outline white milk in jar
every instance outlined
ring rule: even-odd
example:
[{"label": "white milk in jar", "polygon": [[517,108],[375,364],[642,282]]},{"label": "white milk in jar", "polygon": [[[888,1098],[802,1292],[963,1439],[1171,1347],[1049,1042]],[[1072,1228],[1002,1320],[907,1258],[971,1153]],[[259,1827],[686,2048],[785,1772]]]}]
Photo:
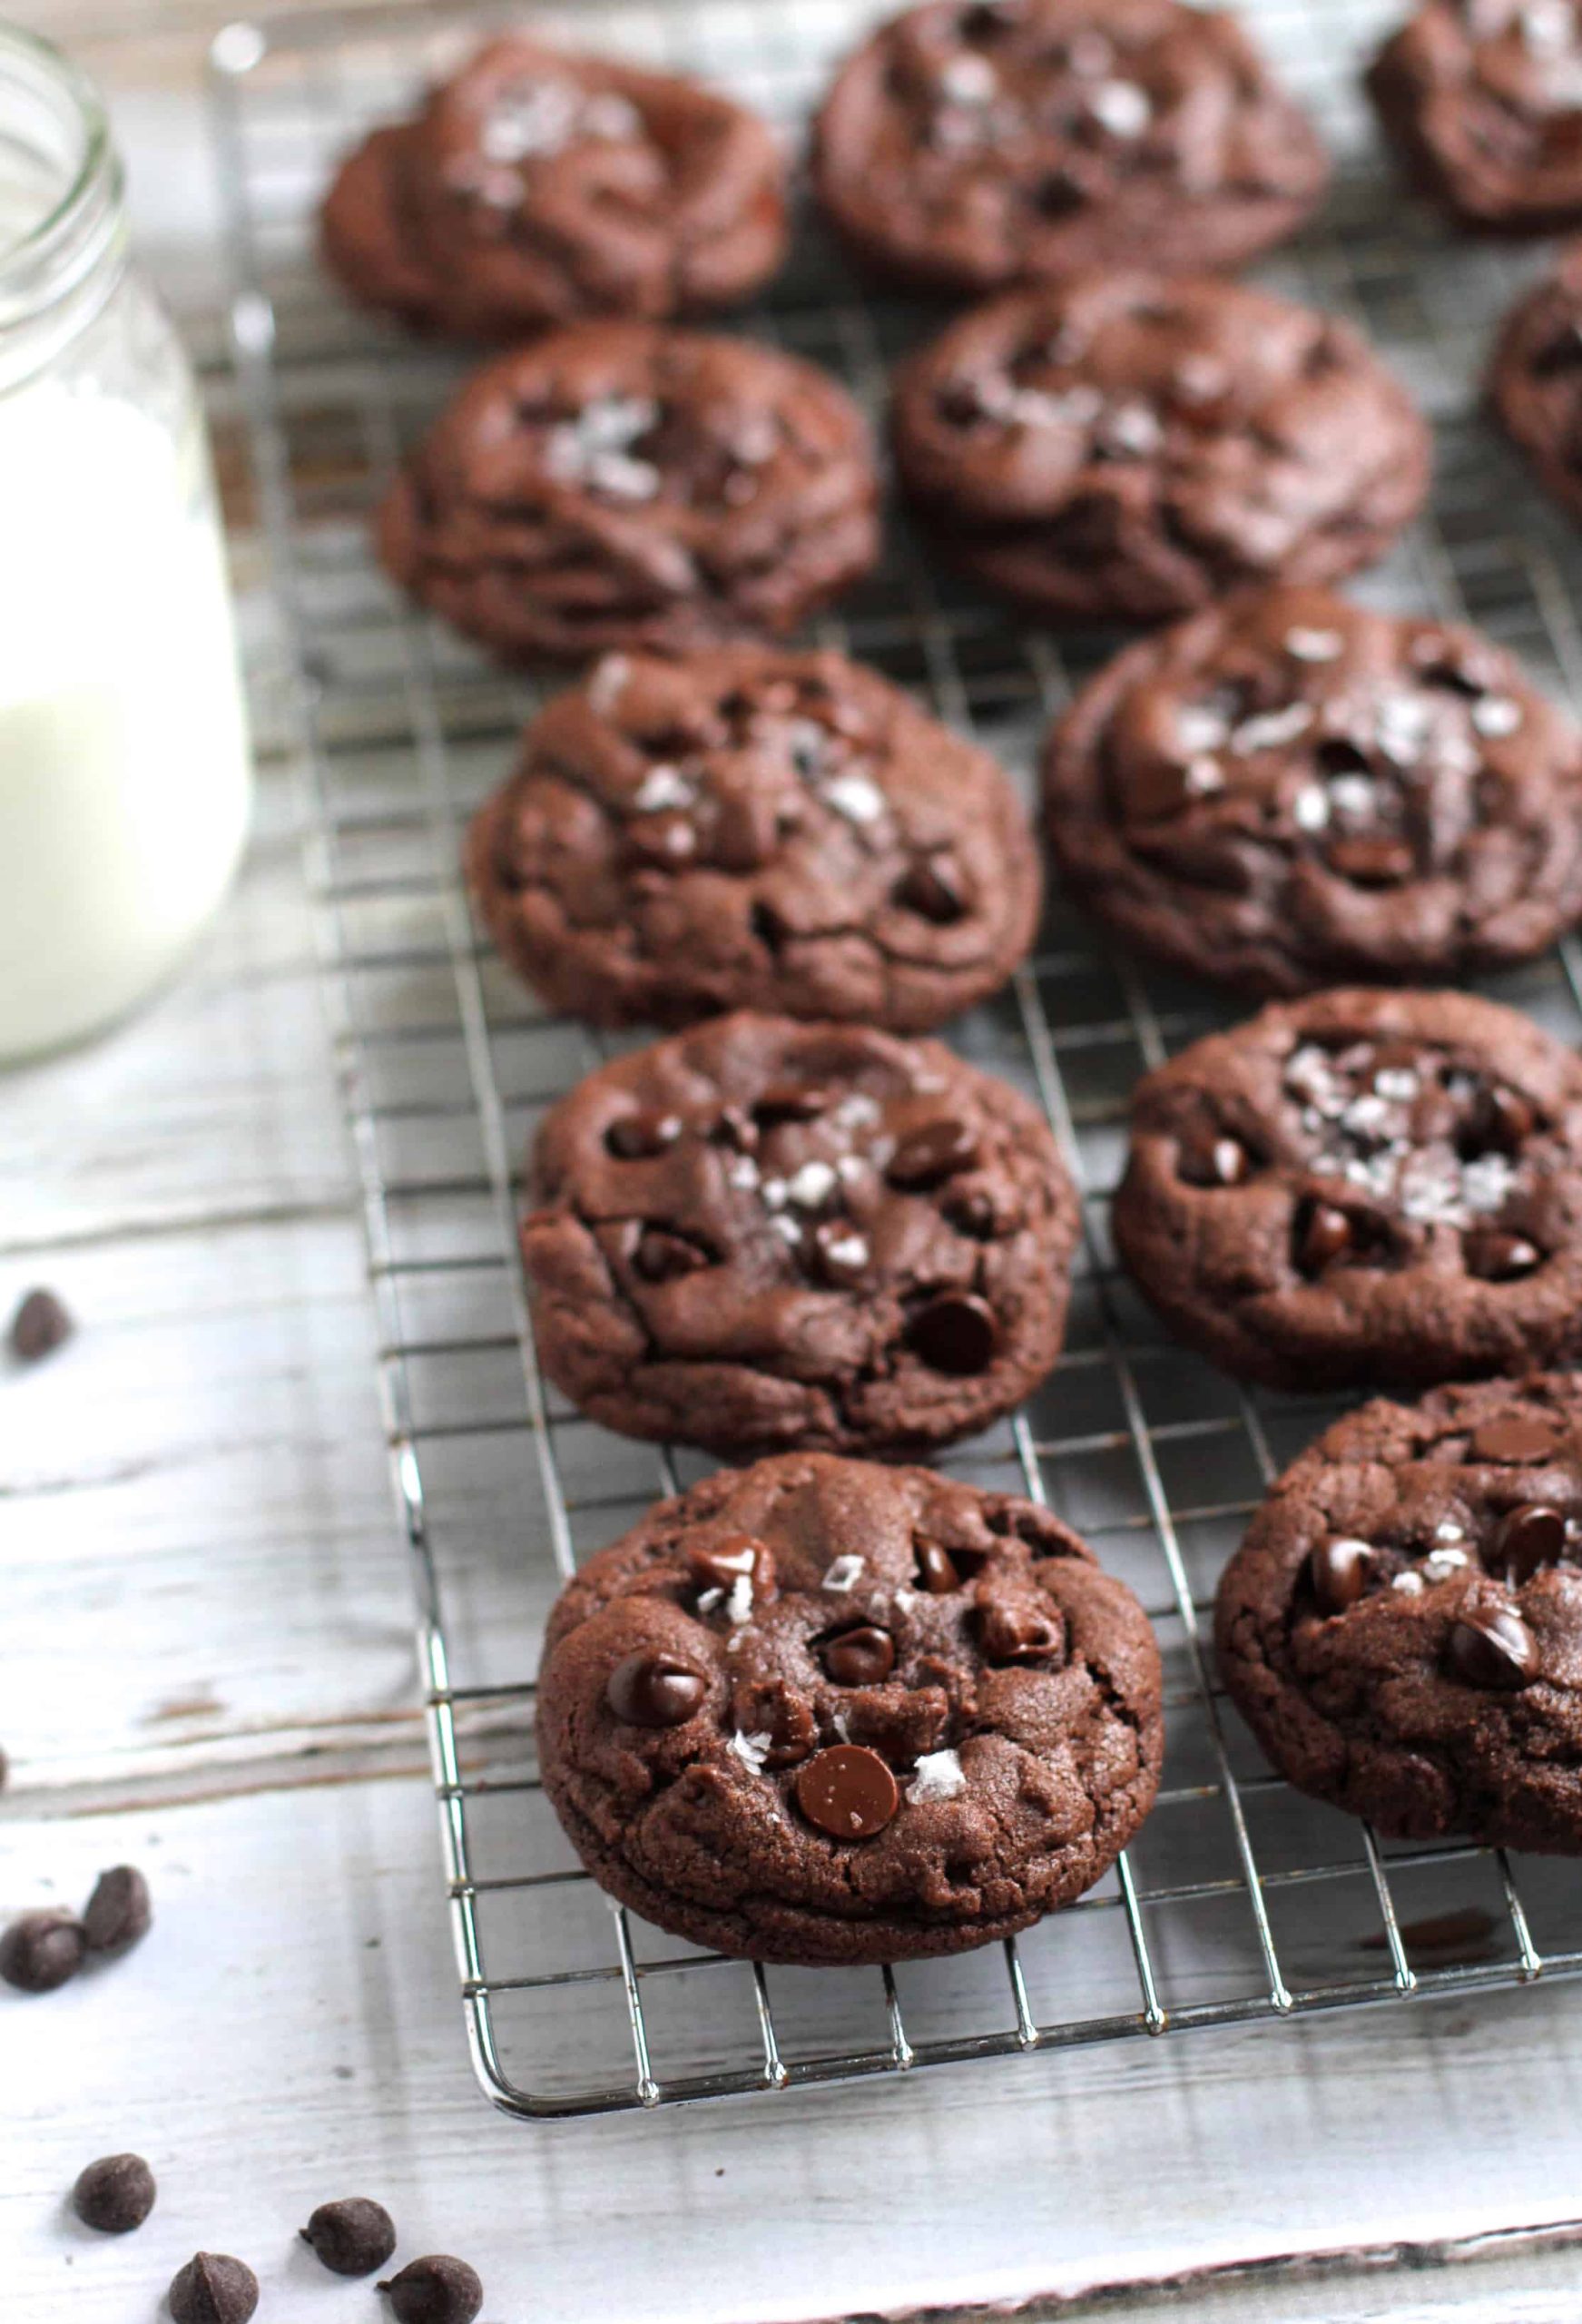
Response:
[{"label": "white milk in jar", "polygon": [[119,172],[91,91],[44,44],[0,27],[0,1060],[25,1058],[109,1024],[152,990],[179,960],[225,891],[246,833],[251,771],[221,544],[201,415],[185,360],[162,315],[127,260]]}]

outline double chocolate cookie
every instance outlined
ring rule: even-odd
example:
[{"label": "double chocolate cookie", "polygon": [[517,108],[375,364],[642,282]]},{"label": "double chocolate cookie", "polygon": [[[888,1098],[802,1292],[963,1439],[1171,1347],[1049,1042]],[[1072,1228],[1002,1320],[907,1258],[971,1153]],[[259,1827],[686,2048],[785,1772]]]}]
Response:
[{"label": "double chocolate cookie", "polygon": [[1466,627],[1370,613],[1320,591],[1283,589],[1241,596],[1127,649],[1079,694],[1050,740],[1046,797],[1053,847],[1071,888],[1128,940],[1194,973],[1261,994],[1291,994],[1336,981],[1454,981],[1534,957],[1582,915],[1582,734],[1532,690],[1509,655]]},{"label": "double chocolate cookie", "polygon": [[1532,1369],[1582,1345],[1582,1061],[1517,1012],[1467,995],[1351,990],[1271,1007],[1236,1030],[1203,1039],[1143,1080],[1135,1096],[1130,1164],[1113,1208],[1115,1240],[1142,1288],[1179,1334],[1237,1375],[1293,1389],[1375,1382],[1410,1385]]},{"label": "double chocolate cookie", "polygon": [[899,473],[944,552],[988,584],[1057,622],[1155,622],[1200,608],[1235,586],[1259,580],[1323,584],[1378,558],[1422,501],[1430,468],[1428,430],[1407,397],[1352,329],[1336,320],[1230,283],[1100,272],[1006,297],[960,320],[901,370],[893,425]]},{"label": "double chocolate cookie", "polygon": [[536,328],[589,315],[661,318],[731,304],[755,290],[778,266],[786,240],[781,160],[769,127],[739,106],[693,83],[592,56],[569,54],[516,34],[489,44],[460,72],[431,91],[415,118],[378,128],[342,165],[321,212],[322,246],[329,264],[354,299],[446,335],[489,339],[526,336]]},{"label": "double chocolate cookie", "polygon": [[870,441],[860,412],[835,381],[809,363],[765,346],[640,323],[574,324],[487,364],[463,386],[391,488],[380,514],[379,544],[385,564],[402,586],[505,659],[578,658],[614,647],[688,649],[760,632],[787,632],[870,566],[878,553],[877,487]]},{"label": "double chocolate cookie", "polygon": [[935,1445],[987,1426],[1044,1377],[1059,1352],[1078,1216],[1076,1193],[1042,1117],[1027,1098],[931,1042],[908,1043],[873,1029],[814,1026],[741,1012],[607,1065],[586,1078],[545,1118],[532,1161],[533,1208],[521,1231],[539,1356],[550,1378],[592,1418],[629,1435],[695,1443],[725,1454],[791,1446],[884,1452]]},{"label": "double chocolate cookie", "polygon": [[1366,81],[1384,128],[1427,192],[1470,225],[1504,231],[1540,232],[1582,220],[1582,35],[1571,0],[1429,0],[1380,51]]},{"label": "double chocolate cookie", "polygon": [[600,1886],[645,1918],[701,1945],[749,1958],[811,1965],[875,1963],[954,1953],[1008,1936],[1093,1886],[1138,1827],[1156,1792],[1163,1747],[1160,1658],[1142,1607],[1046,1509],[914,1470],[794,1453],[712,1477],[650,1514],[583,1568],[552,1612],[538,1689],[537,1739],[543,1782],[571,1842]]},{"label": "double chocolate cookie", "polygon": [[1505,428],[1527,458],[1546,491],[1577,522],[1582,523],[1582,242],[1567,248],[1555,270],[1520,299],[1503,322],[1489,378],[1491,399]]},{"label": "double chocolate cookie", "polygon": [[516,773],[477,816],[467,850],[470,882],[500,949],[552,1004],[603,1023],[681,1024],[738,1006],[918,1031],[935,1026],[999,987],[1033,940],[1041,888],[1037,852],[1011,782],[993,760],[923,714],[895,685],[832,653],[798,655],[747,647],[722,649],[679,659],[607,656],[584,685],[555,699],[528,730]]},{"label": "double chocolate cookie", "polygon": [[976,294],[1082,268],[1133,264],[1143,252],[1160,271],[1233,271],[1293,231],[1322,197],[1328,173],[1324,152],[1308,119],[1273,84],[1254,47],[1230,15],[1162,0],[929,0],[878,29],[844,65],[822,108],[816,129],[816,183],[825,208],[859,258],[921,286]]},{"label": "double chocolate cookie", "polygon": [[1568,1854],[1582,1852],[1582,1379],[1565,1375],[1446,1388],[1414,1407],[1377,1401],[1332,1425],[1276,1483],[1219,1584],[1215,1636],[1223,1680],[1274,1766],[1294,1785],[1409,1839],[1466,1835],[1489,1844]]}]

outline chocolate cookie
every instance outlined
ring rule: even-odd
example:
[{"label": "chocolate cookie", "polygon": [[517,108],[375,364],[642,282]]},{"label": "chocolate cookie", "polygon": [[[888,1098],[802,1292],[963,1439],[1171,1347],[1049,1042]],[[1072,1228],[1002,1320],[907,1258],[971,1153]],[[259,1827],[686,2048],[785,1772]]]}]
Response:
[{"label": "chocolate cookie", "polygon": [[1537,233],[1582,220],[1582,40],[1572,0],[1429,0],[1381,49],[1365,79],[1383,127],[1426,192],[1468,223],[1493,231]]},{"label": "chocolate cookie", "polygon": [[661,318],[729,305],[755,290],[780,263],[786,236],[781,161],[767,124],[697,84],[592,56],[569,54],[515,34],[489,44],[458,74],[432,90],[415,118],[376,129],[342,165],[321,212],[321,241],[327,261],[354,299],[450,337],[522,338],[536,328],[589,315]]},{"label": "chocolate cookie", "polygon": [[878,554],[877,484],[868,428],[855,405],[833,379],[805,361],[762,345],[640,323],[574,324],[486,365],[461,388],[390,490],[380,513],[379,547],[386,566],[403,586],[505,659],[585,657],[614,646],[683,650],[758,632],[786,633],[869,568]]},{"label": "chocolate cookie", "polygon": [[1130,941],[1198,975],[1262,994],[1292,994],[1336,981],[1452,981],[1532,958],[1582,915],[1582,734],[1532,690],[1511,658],[1472,630],[1426,619],[1390,619],[1314,590],[1245,594],[1128,649],[1082,692],[1052,736],[1046,764],[1046,805],[1054,849],[1071,888]]},{"label": "chocolate cookie", "polygon": [[650,1921],[708,1947],[762,1960],[846,1965],[955,1953],[1010,1935],[1094,1885],[1138,1827],[1156,1793],[1163,1747],[1160,1657],[1142,1607],[1046,1509],[915,1470],[793,1453],[710,1479],[664,1504],[582,1568],[552,1612],[538,1688],[537,1739],[543,1782],[570,1840],[600,1886]]},{"label": "chocolate cookie", "polygon": [[841,69],[817,121],[815,181],[827,212],[860,258],[921,287],[977,294],[1083,268],[1134,264],[1141,252],[1162,272],[1233,271],[1293,231],[1320,201],[1328,177],[1324,150],[1306,116],[1276,88],[1254,47],[1231,15],[1159,0],[930,0],[877,29]]},{"label": "chocolate cookie", "polygon": [[1037,853],[1014,788],[995,761],[921,713],[896,686],[838,655],[728,648],[676,661],[611,655],[581,687],[555,700],[528,730],[516,773],[477,815],[467,848],[470,882],[500,949],[552,1004],[603,1023],[682,1024],[738,1005],[909,1030],[931,1028],[999,988],[1033,940],[1041,888]]},{"label": "chocolate cookie", "polygon": [[1422,501],[1430,468],[1429,432],[1405,394],[1350,326],[1241,286],[1103,272],[1006,297],[957,321],[900,372],[893,418],[900,476],[945,552],[985,582],[1056,621],[1159,621],[1212,603],[1232,586],[1258,580],[1323,584],[1377,558]]},{"label": "chocolate cookie", "polygon": [[1078,1216],[1076,1193],[1042,1117],[1027,1099],[931,1042],[907,1043],[875,1029],[797,1023],[743,1012],[674,1037],[595,1071],[548,1113],[537,1137],[523,1240],[539,1355],[550,1378],[592,1418],[632,1436],[687,1442],[724,1453],[791,1447],[889,1452],[937,1444],[985,1427],[1043,1378],[1059,1352]]},{"label": "chocolate cookie", "polygon": [[1582,524],[1582,242],[1567,247],[1555,270],[1519,300],[1505,320],[1498,340],[1490,377],[1490,395],[1499,419],[1533,468],[1547,492],[1576,521]]},{"label": "chocolate cookie", "polygon": [[1113,1208],[1115,1240],[1145,1292],[1182,1337],[1237,1375],[1298,1389],[1376,1381],[1413,1385],[1532,1368],[1582,1345],[1582,1061],[1517,1012],[1460,993],[1341,990],[1266,1009],[1248,1024],[1200,1040],[1140,1083],[1135,1098],[1130,1164]]},{"label": "chocolate cookie", "polygon": [[1463,1834],[1491,1845],[1569,1854],[1582,1852],[1582,1379],[1557,1375],[1444,1389],[1414,1407],[1377,1401],[1332,1425],[1275,1484],[1219,1585],[1215,1637],[1223,1680],[1274,1766],[1297,1787],[1372,1820],[1386,1834],[1420,1840]]}]

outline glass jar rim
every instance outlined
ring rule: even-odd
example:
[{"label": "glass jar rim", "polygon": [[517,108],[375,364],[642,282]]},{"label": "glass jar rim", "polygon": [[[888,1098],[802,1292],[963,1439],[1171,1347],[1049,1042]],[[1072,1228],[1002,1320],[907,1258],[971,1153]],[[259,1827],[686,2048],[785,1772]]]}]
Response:
[{"label": "glass jar rim", "polygon": [[70,104],[81,131],[81,149],[60,193],[17,238],[0,243],[0,297],[16,278],[47,272],[53,254],[67,250],[94,208],[118,208],[121,192],[119,165],[106,108],[93,80],[52,42],[7,19],[0,19],[0,70],[8,57],[31,69]]}]

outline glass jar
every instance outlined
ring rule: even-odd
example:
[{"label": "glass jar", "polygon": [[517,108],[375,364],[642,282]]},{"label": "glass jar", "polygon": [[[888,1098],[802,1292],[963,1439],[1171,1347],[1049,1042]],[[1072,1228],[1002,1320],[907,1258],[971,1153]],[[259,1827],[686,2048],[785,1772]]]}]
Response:
[{"label": "glass jar", "polygon": [[194,379],[174,331],[129,256],[122,172],[95,91],[60,54],[33,36],[0,25],[0,1062],[40,1053],[112,1023],[150,992],[174,966],[223,896],[244,842],[251,793],[251,765],[216,497]]}]

